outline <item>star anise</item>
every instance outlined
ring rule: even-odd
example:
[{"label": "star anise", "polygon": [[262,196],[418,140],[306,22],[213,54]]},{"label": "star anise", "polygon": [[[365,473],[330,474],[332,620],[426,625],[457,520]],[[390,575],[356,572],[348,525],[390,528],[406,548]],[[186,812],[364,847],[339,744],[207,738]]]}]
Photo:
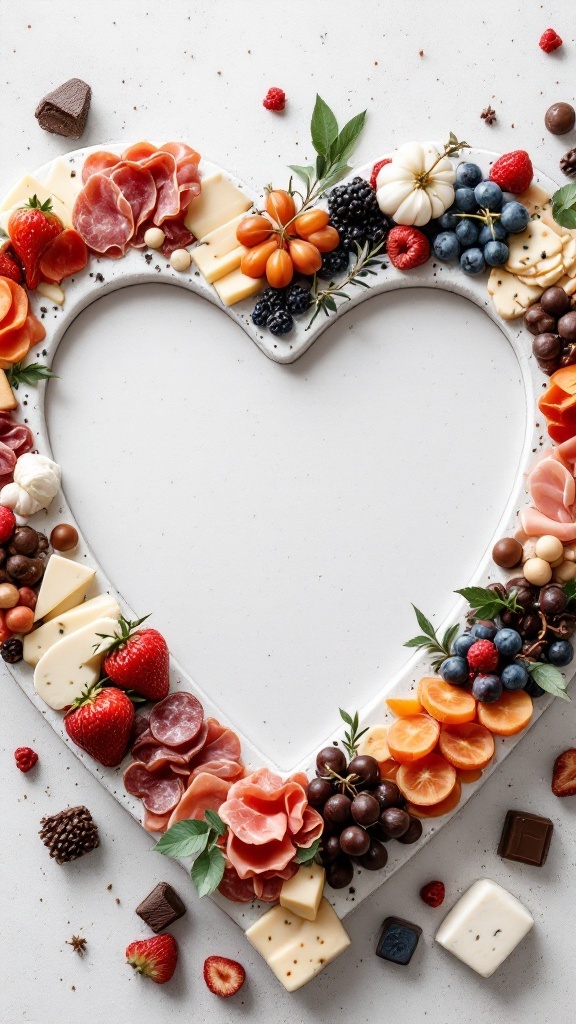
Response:
[{"label": "star anise", "polygon": [[82,957],[86,949],[87,943],[87,939],[81,936],[73,935],[71,939],[66,941],[66,943],[72,946],[73,950]]},{"label": "star anise", "polygon": [[487,125],[492,125],[497,119],[497,115],[495,110],[489,105],[482,111],[480,117],[485,121]]}]

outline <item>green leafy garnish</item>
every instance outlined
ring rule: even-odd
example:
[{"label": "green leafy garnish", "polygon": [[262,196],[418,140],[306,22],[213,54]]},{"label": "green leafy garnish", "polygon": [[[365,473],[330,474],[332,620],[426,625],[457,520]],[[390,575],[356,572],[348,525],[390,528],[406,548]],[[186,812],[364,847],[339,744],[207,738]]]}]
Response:
[{"label": "green leafy garnish", "polygon": [[532,677],[539,686],[549,693],[566,701],[570,701],[571,699],[567,692],[565,680],[560,671],[553,665],[541,662],[525,662],[526,667]]},{"label": "green leafy garnish", "polygon": [[225,870],[225,858],[218,844],[219,839],[226,834],[227,827],[217,813],[209,809],[205,811],[204,820],[186,820],[175,823],[161,838],[155,848],[157,852],[174,858],[195,857],[191,868],[190,875],[200,897],[211,894],[218,888]]},{"label": "green leafy garnish", "polygon": [[451,648],[459,629],[458,623],[448,627],[444,633],[442,639],[439,638],[433,625],[419,609],[413,605],[414,611],[422,634],[412,638],[403,645],[409,648],[425,649],[433,656],[432,664],[433,670],[437,671],[442,662],[452,654]]},{"label": "green leafy garnish", "polygon": [[554,219],[560,226],[572,229],[576,228],[576,183],[571,183],[562,187],[553,194],[552,199],[552,215]]},{"label": "green leafy garnish", "polygon": [[49,214],[52,210],[52,200],[50,196],[44,203],[41,203],[37,195],[35,194],[29,198],[26,204],[23,204],[22,209],[36,209]]},{"label": "green leafy garnish", "polygon": [[490,589],[478,587],[467,587],[455,591],[467,600],[472,611],[472,618],[483,620],[490,620],[495,618],[504,610],[515,612],[520,610],[516,600],[516,596],[514,592],[503,598]]},{"label": "green leafy garnish", "polygon": [[345,710],[339,709],[339,712],[342,719],[350,728],[345,733],[345,738],[342,744],[346,750],[350,759],[356,755],[359,741],[362,736],[368,731],[366,728],[359,731],[359,716],[357,710],[352,717]]},{"label": "green leafy garnish", "polygon": [[570,580],[564,585],[563,590],[569,604],[576,599],[576,580]]},{"label": "green leafy garnish", "polygon": [[320,843],[320,839],[316,839],[310,847],[306,848],[298,846],[296,855],[294,859],[297,864],[306,864],[313,860],[319,851]]},{"label": "green leafy garnish", "polygon": [[327,316],[338,310],[337,298],[350,301],[351,297],[344,289],[349,286],[368,288],[369,284],[361,279],[367,276],[375,276],[377,271],[385,266],[383,250],[386,242],[381,242],[372,248],[366,243],[362,248],[357,244],[357,256],[348,274],[345,279],[335,284],[331,283],[327,288],[319,287],[318,280],[315,275],[311,292],[313,314],[306,328],[308,331],[321,311]]},{"label": "green leafy garnish", "polygon": [[[105,653],[109,654],[125,645],[130,638],[140,625],[150,617],[151,613],[148,614],[134,621],[128,620],[122,615],[118,621],[120,632],[115,632],[112,634],[105,634],[95,633],[102,640],[112,640]],[[95,653],[99,650],[101,644],[100,642],[92,646]]]},{"label": "green leafy garnish", "polygon": [[42,380],[59,377],[46,366],[39,363],[32,363],[24,366],[22,362],[14,363],[6,373],[8,381],[11,387],[17,390],[20,384],[27,386],[32,386]]},{"label": "green leafy garnish", "polygon": [[315,166],[289,165],[289,169],[303,182],[305,190],[301,196],[302,204],[298,212],[299,215],[320,199],[327,189],[351,170],[347,161],[354,149],[365,122],[366,110],[354,116],[339,130],[335,114],[321,97],[317,94],[310,127],[312,144],[317,155]]}]

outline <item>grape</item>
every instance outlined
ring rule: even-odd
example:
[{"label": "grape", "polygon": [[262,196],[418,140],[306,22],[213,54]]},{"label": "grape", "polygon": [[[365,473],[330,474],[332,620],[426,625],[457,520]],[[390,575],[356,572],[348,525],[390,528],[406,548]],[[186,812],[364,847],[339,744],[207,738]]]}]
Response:
[{"label": "grape", "polygon": [[375,786],[380,780],[380,768],[377,760],[369,755],[358,755],[350,761],[348,768],[348,772],[359,777],[361,785],[369,787]]},{"label": "grape", "polygon": [[421,837],[423,831],[423,827],[421,822],[418,818],[410,816],[410,824],[408,829],[402,836],[397,837],[397,841],[406,845],[417,842]]},{"label": "grape", "polygon": [[392,780],[384,779],[378,784],[372,792],[374,797],[378,800],[381,812],[388,808],[403,806],[404,800],[400,793],[398,786]]},{"label": "grape", "polygon": [[340,855],[340,845],[338,836],[332,836],[323,842],[322,847],[322,861],[326,864],[330,863],[337,859]]},{"label": "grape", "polygon": [[368,851],[370,844],[370,837],[368,833],[358,825],[352,825],[345,828],[340,836],[340,847],[343,853],[352,856],[361,856]]},{"label": "grape", "polygon": [[379,820],[384,830],[392,838],[399,838],[407,832],[410,825],[410,817],[407,812],[398,808],[388,808],[382,812]]},{"label": "grape", "polygon": [[326,880],[329,886],[335,889],[343,888],[350,884],[353,878],[354,870],[352,863],[348,858],[341,857],[326,867]]},{"label": "grape", "polygon": [[328,768],[340,775],[346,774],[346,758],[344,752],[336,747],[326,747],[319,752],[316,758],[317,774],[321,775],[328,774]]},{"label": "grape", "polygon": [[351,801],[349,797],[344,794],[334,794],[324,803],[323,814],[324,818],[330,821],[340,824],[345,824],[350,820],[351,814]]},{"label": "grape", "polygon": [[371,825],[378,820],[381,810],[378,800],[374,796],[367,792],[361,793],[352,800],[351,809],[352,816],[359,825],[367,826]]},{"label": "grape", "polygon": [[388,854],[386,849],[377,839],[371,839],[369,848],[365,854],[360,857],[359,864],[367,870],[380,870],[386,865],[388,858]]},{"label": "grape", "polygon": [[312,807],[318,808],[322,807],[325,803],[334,793],[331,785],[327,780],[320,778],[315,778],[308,783],[307,792],[308,801]]}]

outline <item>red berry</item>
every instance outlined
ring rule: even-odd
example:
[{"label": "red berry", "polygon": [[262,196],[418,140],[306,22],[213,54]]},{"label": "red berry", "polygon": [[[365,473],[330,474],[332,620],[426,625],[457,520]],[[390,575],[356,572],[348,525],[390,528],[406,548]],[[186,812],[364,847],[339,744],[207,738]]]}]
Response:
[{"label": "red berry", "polygon": [[15,750],[14,755],[16,765],[21,772],[25,773],[29,772],[38,760],[38,756],[35,751],[28,747],[20,747]]},{"label": "red berry", "polygon": [[14,531],[16,524],[15,516],[11,509],[4,506],[0,506],[0,543],[4,543],[10,539]]},{"label": "red berry", "polygon": [[552,782],[552,791],[556,796],[561,797],[572,795],[576,795],[576,748],[570,748],[558,756],[554,764]]},{"label": "red berry", "polygon": [[381,168],[392,162],[391,158],[386,158],[374,164],[371,175],[370,180],[370,184],[373,190],[376,190],[376,180],[378,175]]},{"label": "red berry", "polygon": [[146,976],[158,984],[163,984],[171,979],[176,967],[178,956],[178,946],[172,934],[166,933],[146,939],[134,941],[126,948],[126,960],[137,972]]},{"label": "red berry", "polygon": [[562,39],[553,29],[549,28],[542,35],[539,41],[539,46],[545,53],[549,53],[561,47],[563,43]]},{"label": "red berry", "polygon": [[130,739],[134,717],[134,706],[123,690],[109,686],[101,688],[98,683],[89,688],[76,700],[64,719],[65,729],[72,740],[100,763],[108,767],[115,767],[120,764],[126,752]]},{"label": "red berry", "polygon": [[268,91],[263,101],[263,104],[266,109],[274,111],[281,111],[285,109],[286,97],[284,92],[281,88],[273,87],[268,90]]},{"label": "red berry", "polygon": [[498,650],[492,642],[487,640],[477,640],[470,648],[467,655],[467,659],[469,667],[476,672],[487,673],[491,672],[497,667],[499,658]]},{"label": "red berry", "polygon": [[490,179],[499,185],[503,190],[518,195],[525,191],[530,186],[533,176],[533,166],[528,153],[523,150],[518,150],[503,155],[493,164],[490,173]]},{"label": "red berry", "polygon": [[0,249],[0,276],[6,277],[11,279],[17,283],[21,283],[23,279],[22,271],[8,242]]},{"label": "red berry", "polygon": [[140,630],[136,628],[145,620],[130,622],[122,618],[119,624],[120,628],[104,660],[104,672],[120,688],[131,689],[150,700],[160,700],[167,696],[169,689],[169,652],[165,639],[157,630],[149,628]]},{"label": "red berry", "polygon": [[426,263],[430,255],[430,243],[424,234],[416,228],[408,226],[396,226],[389,232],[387,242],[387,252],[392,265],[401,270],[413,269]]},{"label": "red berry", "polygon": [[242,965],[236,961],[215,955],[207,958],[204,963],[203,973],[205,982],[210,991],[221,997],[227,998],[234,995],[243,986],[245,979],[245,971]]},{"label": "red berry", "polygon": [[431,881],[422,887],[420,891],[420,897],[422,901],[431,907],[435,908],[439,906],[443,903],[445,896],[445,886],[443,882],[439,881]]}]

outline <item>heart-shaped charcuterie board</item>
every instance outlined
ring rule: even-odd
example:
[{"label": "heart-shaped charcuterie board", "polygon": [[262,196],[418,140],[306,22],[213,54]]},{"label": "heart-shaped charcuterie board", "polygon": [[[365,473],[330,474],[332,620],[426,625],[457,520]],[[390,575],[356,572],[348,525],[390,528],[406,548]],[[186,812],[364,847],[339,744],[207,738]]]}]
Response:
[{"label": "heart-shaped charcuterie board", "polygon": [[[534,452],[542,443],[542,429],[534,424],[536,403],[543,379],[534,359],[530,359],[530,338],[517,320],[503,321],[496,313],[486,287],[485,276],[465,276],[458,267],[431,261],[407,274],[387,264],[371,280],[370,289],[358,289],[328,317],[318,317],[309,329],[304,319],[287,338],[278,337],[254,325],[250,316],[253,301],[247,300],[225,307],[214,289],[193,266],[185,272],[177,272],[164,257],[149,256],[149,250],[129,249],[122,259],[108,260],[91,256],[87,269],[67,279],[65,305],[54,305],[31,292],[31,305],[38,316],[49,303],[51,309],[42,316],[48,334],[42,346],[44,360],[50,366],[61,338],[77,315],[97,298],[126,286],[160,282],[183,287],[225,310],[267,357],[279,363],[290,363],[299,358],[341,313],[378,293],[413,287],[431,287],[459,294],[482,308],[504,333],[518,361],[524,391],[526,415],[522,452],[508,499],[495,533],[495,538],[514,531],[516,512],[523,501],[524,476]],[[142,805],[123,788],[121,769],[104,769],[70,741],[64,729],[62,715],[48,707],[34,691],[31,669],[23,662],[9,667],[20,686],[84,764],[139,822],[142,818]],[[342,918],[412,856],[455,813],[455,809],[440,817],[426,820],[421,841],[413,845],[390,844],[387,867],[379,872],[360,871],[355,877],[353,898],[347,889],[329,891],[329,898]],[[404,696],[413,689],[415,679],[426,672],[421,655],[415,655],[392,680],[383,680],[382,687],[359,713],[363,725],[382,723],[384,697]],[[29,393],[26,416],[41,454],[51,455],[44,405],[45,383]],[[215,704],[209,692],[200,689],[173,659],[171,663],[171,689],[197,693],[207,713],[227,722],[226,709]],[[97,592],[114,594],[129,619],[134,617],[97,564],[86,539],[82,537],[73,558],[96,567]],[[496,756],[478,781],[463,787],[460,806],[469,799],[521,738],[521,734],[498,739]],[[215,893],[214,899],[244,929],[262,913],[262,904],[236,904]],[[59,522],[75,523],[63,493],[53,503],[40,527],[47,532]],[[236,178],[204,160],[199,167],[203,179],[220,174],[247,196],[246,205],[259,204],[260,198]],[[258,737],[241,735],[243,760],[248,766],[273,765],[258,749]],[[481,560],[470,583],[484,587],[495,578],[488,550]],[[62,159],[69,173],[79,174],[84,160],[93,150],[78,150]],[[465,158],[478,163],[486,176],[496,155],[482,151],[468,150]],[[536,173],[534,182],[551,195],[557,186],[544,176]],[[537,719],[551,701],[545,697],[536,702],[532,722]],[[41,183],[53,172],[52,165],[43,166],[34,175]],[[310,770],[314,751],[293,770]],[[465,605],[462,600],[451,615],[451,622],[464,613]],[[372,164],[357,169],[354,173],[369,178]],[[123,147],[111,145],[106,149],[120,153]],[[66,469],[64,465],[64,494],[66,485]],[[57,381],[48,386],[58,389]]]}]

